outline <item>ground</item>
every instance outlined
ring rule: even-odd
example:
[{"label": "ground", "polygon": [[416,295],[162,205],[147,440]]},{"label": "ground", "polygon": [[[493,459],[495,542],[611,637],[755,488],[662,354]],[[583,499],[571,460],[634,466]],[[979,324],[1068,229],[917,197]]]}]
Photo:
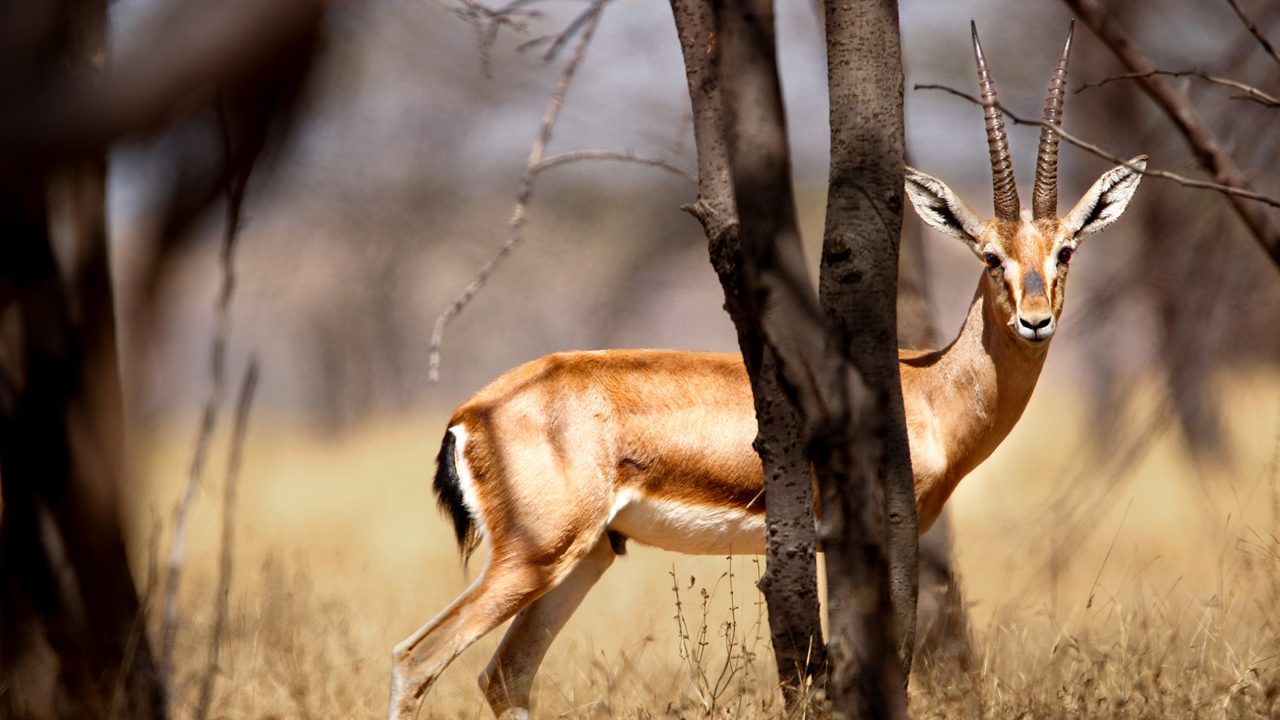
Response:
[{"label": "ground", "polygon": [[[1225,466],[1195,464],[1172,432],[1162,434],[1110,483],[1102,479],[1123,456],[1088,463],[1080,409],[1072,392],[1042,388],[1010,440],[963,484],[952,501],[957,561],[970,613],[977,665],[968,671],[922,660],[912,678],[911,710],[914,717],[1272,717],[1279,712],[1280,520],[1280,378],[1271,371],[1222,382],[1235,458]],[[230,618],[219,664],[214,718],[384,718],[391,648],[448,603],[470,581],[429,488],[444,417],[385,419],[339,437],[310,434],[264,412],[253,418],[240,484]],[[752,585],[761,567],[754,558],[688,557],[632,546],[628,555],[613,566],[553,647],[535,689],[538,717],[779,717],[762,605]],[[176,717],[189,716],[205,666],[212,615],[222,468],[214,464],[198,500],[177,651]],[[135,474],[142,486],[131,509],[135,569],[155,601],[153,562],[190,455],[192,422],[136,439]],[[475,679],[498,639],[497,632],[456,661],[429,696],[424,718],[488,718]],[[1119,420],[1127,434],[1140,431],[1137,416]],[[224,454],[226,437],[217,438],[214,455]],[[471,563],[472,574],[484,566],[482,552]]]}]

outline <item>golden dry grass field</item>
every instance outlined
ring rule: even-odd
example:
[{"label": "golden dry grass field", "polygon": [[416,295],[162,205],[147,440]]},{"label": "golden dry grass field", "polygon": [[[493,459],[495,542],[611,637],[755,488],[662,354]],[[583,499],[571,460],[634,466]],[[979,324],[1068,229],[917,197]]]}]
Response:
[{"label": "golden dry grass field", "polygon": [[[1199,467],[1187,459],[1174,432],[1161,434],[1114,483],[1102,479],[1107,464],[1087,463],[1078,395],[1043,382],[1024,419],[997,453],[961,486],[952,502],[957,561],[970,614],[978,665],[969,671],[921,662],[912,679],[911,710],[914,717],[1277,717],[1280,686],[1280,539],[1280,470],[1280,378],[1271,371],[1221,384],[1236,459],[1230,467]],[[389,649],[450,601],[466,584],[449,527],[437,512],[428,486],[444,423],[437,417],[391,419],[336,438],[308,435],[258,415],[251,422],[239,492],[230,619],[222,653],[213,718],[372,718],[385,716]],[[613,566],[553,647],[535,687],[538,717],[778,717],[762,607],[752,585],[760,566],[751,558],[690,558],[632,545],[629,554]],[[187,716],[195,694],[193,680],[204,666],[211,621],[222,469],[214,464],[198,500],[178,640],[177,718]],[[134,442],[142,486],[131,509],[135,569],[146,577],[150,544],[161,534],[185,474],[192,438],[179,428]],[[423,718],[489,718],[474,679],[501,634],[496,632],[454,663],[428,698]],[[678,633],[673,574],[690,640]],[[219,436],[213,454],[225,457],[226,436]],[[705,623],[707,647],[699,652],[697,636]],[[733,634],[733,652],[726,658],[726,626]],[[1138,432],[1130,418],[1117,425]]]}]

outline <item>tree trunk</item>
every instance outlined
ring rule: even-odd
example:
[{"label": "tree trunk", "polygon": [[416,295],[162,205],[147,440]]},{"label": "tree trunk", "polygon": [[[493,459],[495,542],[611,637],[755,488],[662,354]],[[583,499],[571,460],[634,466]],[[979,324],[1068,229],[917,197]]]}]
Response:
[{"label": "tree trunk", "polygon": [[[5,321],[0,330],[0,489],[3,499],[0,535],[0,681],[5,687],[0,713],[8,717],[161,718],[164,710],[143,627],[138,596],[129,571],[120,522],[122,416],[113,301],[105,231],[105,155],[97,154],[52,168],[32,163],[0,169],[0,230],[7,243],[2,279]],[[98,0],[45,5],[43,21],[22,25],[44,31],[27,45],[5,50],[35,77],[48,82],[88,82],[105,57],[106,5]],[[0,80],[5,99],[19,101],[37,90],[10,75]],[[1,11],[11,18],[11,5]]]},{"label": "tree trunk", "polygon": [[[722,55],[717,68],[724,91],[725,124],[733,189],[740,220],[741,270],[744,304],[778,363],[784,390],[802,412],[806,452],[814,465],[822,496],[819,536],[827,553],[832,663],[829,687],[834,710],[848,717],[904,717],[905,692],[893,638],[893,615],[888,593],[883,491],[876,461],[884,452],[877,406],[846,354],[848,349],[814,299],[803,257],[792,195],[785,119],[777,71],[772,4],[769,0],[717,3],[717,37]],[[883,339],[891,353],[896,332],[892,326]],[[891,291],[896,281],[896,235],[890,282]],[[900,215],[902,188],[897,188]]]},{"label": "tree trunk", "polygon": [[[918,560],[917,529],[913,483],[897,358],[897,325],[896,308],[899,243],[902,223],[904,186],[903,76],[896,0],[826,0],[825,9],[830,102],[831,162],[819,292],[824,312],[840,332],[849,357],[872,391],[866,431],[874,438],[873,453],[865,458],[875,475],[872,485],[884,488],[889,579],[904,680],[909,673],[914,645]],[[834,605],[837,576],[845,571],[828,553],[828,576],[833,596],[831,652],[835,657],[840,639],[836,629]]]},{"label": "tree trunk", "polygon": [[822,639],[816,575],[814,505],[811,469],[800,440],[801,417],[778,383],[776,360],[745,309],[739,259],[741,253],[725,137],[720,86],[714,67],[715,53],[714,18],[710,4],[704,0],[673,0],[672,5],[681,44],[692,105],[699,170],[698,200],[685,208],[701,221],[709,242],[711,259],[725,294],[725,308],[733,321],[751,381],[759,428],[755,446],[764,467],[767,529],[766,570],[760,584],[768,608],[771,639],[781,682],[790,702],[812,677],[820,683],[826,668],[825,644]]}]

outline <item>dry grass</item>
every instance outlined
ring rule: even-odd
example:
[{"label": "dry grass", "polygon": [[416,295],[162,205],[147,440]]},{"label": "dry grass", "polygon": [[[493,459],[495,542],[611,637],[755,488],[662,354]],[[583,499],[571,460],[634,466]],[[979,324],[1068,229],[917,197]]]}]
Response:
[{"label": "dry grass", "polygon": [[[970,608],[979,665],[970,671],[921,664],[913,677],[912,710],[916,717],[1275,717],[1280,686],[1280,552],[1276,457],[1280,414],[1280,378],[1270,374],[1226,385],[1237,461],[1232,468],[1201,468],[1187,460],[1175,439],[1162,435],[1106,494],[1100,481],[1079,475],[1080,426],[1070,395],[1041,390],[1014,436],[961,488],[953,501],[958,562]],[[232,604],[213,718],[364,718],[384,716],[390,648],[452,599],[466,584],[446,522],[436,514],[428,483],[442,426],[437,418],[390,421],[343,438],[314,438],[262,417],[255,418],[243,466]],[[553,647],[535,689],[539,717],[779,717],[762,607],[752,586],[759,568],[751,558],[691,558],[633,546],[630,553],[610,570]],[[177,655],[177,716],[188,714],[212,622],[216,487],[208,487],[197,510]],[[139,474],[147,484],[134,505],[135,548],[144,548],[176,496],[191,440],[178,429],[141,443]],[[474,679],[496,643],[496,633],[457,660],[432,692],[425,718],[488,718]]]}]

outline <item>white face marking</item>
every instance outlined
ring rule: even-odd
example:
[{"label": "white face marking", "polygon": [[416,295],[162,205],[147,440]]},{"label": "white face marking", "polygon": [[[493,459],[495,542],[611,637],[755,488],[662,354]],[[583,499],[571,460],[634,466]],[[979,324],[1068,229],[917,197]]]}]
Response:
[{"label": "white face marking", "polygon": [[765,542],[765,518],[763,513],[751,513],[739,508],[709,506],[656,498],[628,490],[620,494],[614,506],[609,528],[641,543],[687,554],[763,554]]},{"label": "white face marking", "polygon": [[456,425],[448,429],[455,436],[455,461],[464,505],[470,514],[481,537],[489,537],[487,528],[477,494],[473,475],[466,460],[464,450],[468,436],[465,427],[461,425]]}]

